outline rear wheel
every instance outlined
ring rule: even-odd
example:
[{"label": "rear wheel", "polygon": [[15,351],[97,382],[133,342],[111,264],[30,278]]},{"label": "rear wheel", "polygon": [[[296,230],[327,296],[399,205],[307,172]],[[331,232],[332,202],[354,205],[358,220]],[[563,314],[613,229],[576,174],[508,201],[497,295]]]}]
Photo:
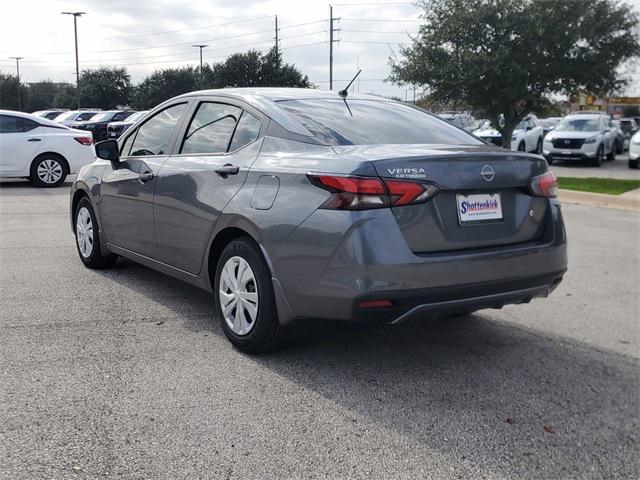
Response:
[{"label": "rear wheel", "polygon": [[79,201],[75,211],[74,222],[74,228],[75,232],[77,249],[81,260],[85,266],[94,269],[103,269],[111,267],[115,263],[117,256],[111,253],[104,255],[101,250],[99,226],[98,226],[93,208],[88,198],[84,197]]},{"label": "rear wheel", "polygon": [[597,167],[603,166],[602,165],[604,161],[604,145],[601,144],[598,148],[597,150],[596,157],[593,159],[592,164]]},{"label": "rear wheel", "polygon": [[250,353],[264,352],[276,348],[282,344],[285,338],[285,327],[279,324],[270,272],[261,252],[255,243],[247,236],[232,241],[224,249],[217,264],[214,289],[217,299],[216,306],[224,333],[234,346],[240,350]]},{"label": "rear wheel", "polygon": [[42,188],[46,188],[57,187],[63,183],[67,174],[66,165],[64,161],[60,156],[53,154],[43,154],[35,159],[31,165],[30,174],[30,178],[35,185]]}]

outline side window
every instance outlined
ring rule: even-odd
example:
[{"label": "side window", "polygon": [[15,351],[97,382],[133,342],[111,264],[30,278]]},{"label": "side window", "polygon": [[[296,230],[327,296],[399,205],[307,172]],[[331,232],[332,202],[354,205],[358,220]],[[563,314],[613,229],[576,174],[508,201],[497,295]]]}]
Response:
[{"label": "side window", "polygon": [[[152,117],[139,128],[132,146],[130,155],[134,156],[157,155],[162,155],[167,153],[167,147],[174,129],[179,121],[181,115],[187,104],[183,103],[166,108]],[[126,146],[127,141],[123,147],[123,153]]]},{"label": "side window", "polygon": [[0,133],[16,133],[27,132],[34,129],[38,127],[37,123],[31,120],[19,117],[15,117],[10,115],[0,115]]},{"label": "side window", "polygon": [[5,115],[0,115],[0,133],[14,133],[18,132],[18,118],[13,116]]},{"label": "side window", "polygon": [[112,121],[121,121],[128,117],[130,115],[127,113],[124,112],[120,113],[116,113],[113,118]]},{"label": "side window", "polygon": [[261,121],[251,114],[244,110],[236,128],[229,150],[231,152],[236,150],[256,140],[259,134],[261,125]]},{"label": "side window", "polygon": [[136,132],[134,132],[129,136],[128,136],[123,144],[121,149],[120,152],[120,156],[123,157],[129,156],[131,148],[132,143],[134,139],[136,136]]},{"label": "side window", "polygon": [[202,154],[211,153],[223,153],[227,152],[231,138],[239,118],[242,112],[240,108],[224,104],[208,102],[202,102],[199,106],[190,124],[186,135],[182,144],[181,153],[198,153]]}]

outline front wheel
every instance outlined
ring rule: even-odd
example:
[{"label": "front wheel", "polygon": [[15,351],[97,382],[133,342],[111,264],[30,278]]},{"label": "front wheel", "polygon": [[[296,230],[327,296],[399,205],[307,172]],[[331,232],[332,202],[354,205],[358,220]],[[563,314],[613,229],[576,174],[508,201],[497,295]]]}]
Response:
[{"label": "front wheel", "polygon": [[253,240],[246,236],[232,241],[225,247],[218,261],[215,276],[214,289],[217,299],[216,306],[224,333],[234,346],[243,352],[256,353],[272,350],[282,344],[285,338],[285,327],[279,324],[270,272],[261,252]]},{"label": "front wheel", "polygon": [[616,148],[614,144],[612,144],[611,151],[607,156],[607,161],[615,161],[616,152],[615,150]]},{"label": "front wheel", "polygon": [[521,142],[518,146],[517,151],[524,152],[526,149],[525,143],[523,142]]},{"label": "front wheel", "polygon": [[30,180],[38,187],[45,188],[57,187],[63,183],[66,177],[66,167],[62,159],[56,155],[49,155],[45,154],[35,159],[31,166],[30,173]]},{"label": "front wheel", "polygon": [[104,255],[101,249],[99,228],[93,208],[88,198],[84,197],[79,201],[75,211],[74,226],[77,249],[81,260],[85,266],[94,269],[103,269],[111,267],[115,263],[117,256],[111,253]]},{"label": "front wheel", "polygon": [[593,165],[597,167],[601,167],[604,161],[604,145],[601,144],[598,148],[597,151],[596,156],[592,163],[593,163]]},{"label": "front wheel", "polygon": [[636,159],[634,160],[629,159],[628,162],[628,167],[632,169],[638,169],[640,165],[640,159]]}]

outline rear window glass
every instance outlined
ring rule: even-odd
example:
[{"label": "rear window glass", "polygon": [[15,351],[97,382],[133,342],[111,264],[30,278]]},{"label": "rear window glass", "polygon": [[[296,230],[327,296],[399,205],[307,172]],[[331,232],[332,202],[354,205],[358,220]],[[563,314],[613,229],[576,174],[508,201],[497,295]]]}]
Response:
[{"label": "rear window glass", "polygon": [[369,100],[347,100],[347,104],[342,100],[320,99],[308,100],[291,100],[279,101],[278,105],[297,119],[312,134],[322,142],[332,145],[395,144],[449,144],[482,145],[480,140],[442,120],[422,110],[406,105],[393,102]]}]

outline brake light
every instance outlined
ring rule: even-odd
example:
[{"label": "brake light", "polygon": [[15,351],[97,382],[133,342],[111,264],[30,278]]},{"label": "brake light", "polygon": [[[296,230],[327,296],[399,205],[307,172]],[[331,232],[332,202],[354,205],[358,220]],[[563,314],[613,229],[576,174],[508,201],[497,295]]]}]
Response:
[{"label": "brake light", "polygon": [[550,171],[548,171],[543,174],[532,178],[529,185],[529,190],[534,196],[550,198],[556,197],[558,192],[558,181],[554,173]]},{"label": "brake light", "polygon": [[381,208],[392,206],[401,206],[425,202],[439,192],[439,187],[433,184],[404,180],[390,180],[367,177],[347,177],[324,175],[309,175],[308,177],[313,184],[328,191],[332,194],[321,208],[328,209],[351,210],[359,210]]},{"label": "brake light", "polygon": [[91,145],[92,143],[92,137],[74,137],[74,140],[83,145]]}]

